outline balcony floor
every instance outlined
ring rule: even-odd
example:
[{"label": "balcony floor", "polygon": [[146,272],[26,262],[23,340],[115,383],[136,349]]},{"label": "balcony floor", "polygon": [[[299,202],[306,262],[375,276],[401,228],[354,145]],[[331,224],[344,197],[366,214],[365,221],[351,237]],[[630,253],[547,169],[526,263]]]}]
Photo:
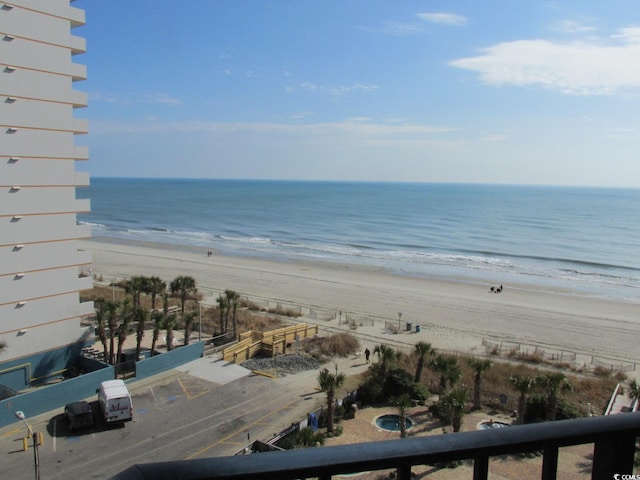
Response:
[{"label": "balcony floor", "polygon": [[[397,414],[396,410],[390,406],[380,408],[364,408],[358,412],[355,419],[343,420],[341,424],[344,430],[341,436],[328,439],[324,444],[328,446],[384,440],[399,438],[399,432],[384,431],[375,425],[375,419],[382,414]],[[490,479],[495,480],[539,480],[542,462],[542,455],[533,458],[519,459],[512,457],[491,459],[489,463]],[[579,445],[560,449],[557,479],[591,479],[591,456],[593,452],[593,445]],[[416,466],[411,471],[418,478],[425,478],[431,480],[457,480],[461,478],[473,478],[473,467],[470,462],[455,468],[438,468],[430,466]],[[426,407],[418,406],[409,409],[408,417],[414,420],[414,425],[408,432],[409,436],[441,435],[443,431],[441,424],[429,414]],[[490,419],[511,424],[512,419],[506,415],[499,413],[492,415],[487,411],[480,411],[465,415],[462,430],[475,430],[478,423]],[[371,480],[383,478],[383,471],[349,477],[359,480]],[[444,431],[451,432],[451,427],[447,426]]]}]

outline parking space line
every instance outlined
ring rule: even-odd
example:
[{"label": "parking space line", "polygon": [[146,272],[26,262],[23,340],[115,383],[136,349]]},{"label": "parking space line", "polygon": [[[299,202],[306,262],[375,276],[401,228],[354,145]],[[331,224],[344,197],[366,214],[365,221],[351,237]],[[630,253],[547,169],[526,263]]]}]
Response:
[{"label": "parking space line", "polygon": [[3,438],[8,437],[20,432],[21,430],[17,428],[2,434],[1,438]]},{"label": "parking space line", "polygon": [[215,388],[206,389],[208,390],[199,391],[197,394],[193,395],[190,394],[188,388],[185,386],[180,378],[176,378],[182,390],[185,394],[188,400],[192,400],[213,390]]},{"label": "parking space line", "polygon": [[203,453],[216,446],[221,444],[225,444],[227,440],[240,433],[249,430],[253,426],[261,424],[263,420],[270,417],[283,410],[289,409],[294,404],[298,402],[298,400],[295,400],[282,407],[267,414],[253,422],[234,432],[188,456],[185,458],[188,460],[195,458]]}]

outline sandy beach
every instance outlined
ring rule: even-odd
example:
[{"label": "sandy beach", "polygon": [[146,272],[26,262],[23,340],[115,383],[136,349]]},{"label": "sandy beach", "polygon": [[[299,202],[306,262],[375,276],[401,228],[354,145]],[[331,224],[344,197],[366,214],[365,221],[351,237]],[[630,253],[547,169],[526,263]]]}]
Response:
[{"label": "sandy beach", "polygon": [[[375,343],[385,342],[409,348],[418,340],[430,342],[437,349],[476,353],[486,352],[483,342],[506,345],[519,344],[525,351],[538,347],[549,353],[576,353],[578,362],[589,363],[594,359],[600,362],[630,366],[640,360],[640,349],[637,345],[640,332],[640,304],[581,296],[569,291],[551,290],[525,285],[504,285],[504,291],[498,294],[488,292],[490,285],[467,282],[461,279],[437,280],[395,275],[380,269],[360,266],[314,262],[278,262],[259,259],[221,256],[216,252],[210,257],[205,248],[176,246],[156,243],[127,242],[104,238],[80,241],[80,248],[93,252],[92,274],[106,282],[135,275],[158,276],[168,282],[180,275],[191,275],[208,303],[214,304],[218,293],[230,288],[253,301],[267,301],[301,308],[303,315],[312,311],[343,318],[367,319],[357,329],[358,335]],[[394,334],[384,330],[385,321],[401,326],[400,333]],[[315,320],[321,327],[336,328],[339,320]],[[422,328],[419,333],[405,331],[407,321]]]}]

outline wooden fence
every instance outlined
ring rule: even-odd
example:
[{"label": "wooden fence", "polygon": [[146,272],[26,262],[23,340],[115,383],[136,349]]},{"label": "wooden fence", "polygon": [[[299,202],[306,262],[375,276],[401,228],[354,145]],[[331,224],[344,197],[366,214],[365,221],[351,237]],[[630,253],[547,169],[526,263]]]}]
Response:
[{"label": "wooden fence", "polygon": [[296,341],[318,334],[318,325],[298,324],[266,332],[258,332],[256,331],[246,332],[240,335],[240,339],[238,343],[223,350],[223,360],[226,361],[236,363],[242,362],[258,354],[269,356],[273,356],[287,353],[287,347]]}]

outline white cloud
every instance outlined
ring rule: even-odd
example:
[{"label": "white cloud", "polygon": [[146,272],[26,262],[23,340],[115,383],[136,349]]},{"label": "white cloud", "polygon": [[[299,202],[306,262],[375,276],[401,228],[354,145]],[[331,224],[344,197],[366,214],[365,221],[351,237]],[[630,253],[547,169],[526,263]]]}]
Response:
[{"label": "white cloud", "polygon": [[537,86],[575,95],[606,95],[626,90],[640,88],[640,27],[621,29],[619,34],[611,37],[615,42],[604,43],[593,41],[572,42],[562,43],[544,40],[521,40],[501,43],[484,49],[483,55],[455,60],[450,65],[460,68],[478,72],[482,81],[489,85]]},{"label": "white cloud", "polygon": [[289,118],[291,119],[298,120],[306,118],[314,114],[310,112],[301,112],[299,113],[290,115]]},{"label": "white cloud", "polygon": [[326,93],[338,96],[347,95],[354,92],[365,93],[370,93],[380,88],[378,87],[380,86],[357,83],[352,85],[338,86],[328,86],[320,85],[310,82],[303,82],[295,86],[289,86],[285,89],[288,93],[292,93],[298,90],[310,92]]},{"label": "white cloud", "polygon": [[182,105],[183,102],[179,99],[171,96],[165,93],[149,93],[141,96],[141,101],[145,103],[155,103],[169,105]]},{"label": "white cloud", "polygon": [[126,105],[131,103],[131,101],[128,97],[117,94],[101,92],[89,92],[89,98],[90,102],[102,102],[122,105]]},{"label": "white cloud", "polygon": [[455,131],[452,127],[409,124],[391,124],[371,122],[369,118],[363,117],[355,117],[338,122],[302,124],[268,123],[211,123],[198,121],[139,123],[129,123],[118,121],[100,121],[96,120],[92,122],[92,134],[151,134],[169,132],[207,132],[213,135],[219,134],[224,135],[234,134],[253,135],[285,135],[289,137],[357,136],[362,137],[411,137],[416,138]]},{"label": "white cloud", "polygon": [[111,103],[121,105],[130,105],[138,103],[146,103],[161,104],[175,106],[183,104],[182,100],[165,93],[156,93],[136,94],[130,97],[117,94],[98,92],[90,92],[89,97],[91,102],[100,102]]},{"label": "white cloud", "polygon": [[395,22],[386,22],[382,28],[383,33],[391,35],[399,36],[403,36],[412,35],[418,33],[422,31],[421,27],[415,24]]},{"label": "white cloud", "polygon": [[417,17],[428,22],[449,25],[459,26],[463,26],[467,24],[467,18],[463,16],[451,13],[437,13],[433,12],[431,13],[421,13],[417,14]]},{"label": "white cloud", "polygon": [[591,32],[595,30],[595,27],[589,26],[577,21],[571,20],[563,20],[553,25],[552,30],[562,33],[571,34]]},{"label": "white cloud", "polygon": [[508,138],[506,135],[502,134],[490,134],[492,135],[487,135],[479,139],[483,142],[491,143],[500,142],[507,140]]},{"label": "white cloud", "polygon": [[612,38],[620,40],[627,43],[636,44],[640,44],[640,27],[629,27],[620,29],[620,33],[613,35]]}]

